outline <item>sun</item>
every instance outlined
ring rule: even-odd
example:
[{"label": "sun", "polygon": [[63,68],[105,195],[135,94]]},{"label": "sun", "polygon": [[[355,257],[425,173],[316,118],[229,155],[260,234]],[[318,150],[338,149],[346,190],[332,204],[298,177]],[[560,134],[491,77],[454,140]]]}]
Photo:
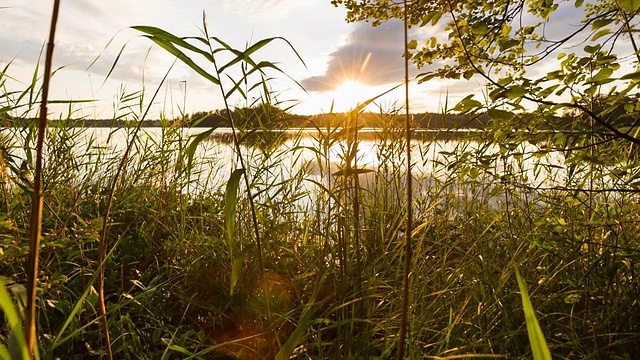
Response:
[{"label": "sun", "polygon": [[316,103],[321,106],[322,110],[327,112],[332,109],[333,112],[346,112],[354,109],[359,105],[377,95],[377,89],[375,87],[369,86],[353,80],[345,80],[332,90],[314,96]]},{"label": "sun", "polygon": [[374,89],[370,86],[365,85],[353,80],[345,80],[334,90],[329,94],[331,94],[336,105],[340,105],[341,108],[348,108],[345,110],[349,110],[355,108],[359,105],[368,100],[374,96]]},{"label": "sun", "polygon": [[334,91],[337,95],[350,96],[355,99],[361,93],[369,91],[370,87],[362,84],[356,81],[350,80],[344,80]]},{"label": "sun", "polygon": [[375,111],[375,107],[390,101],[392,104],[397,94],[389,93],[390,85],[370,86],[352,79],[346,79],[342,81],[330,91],[315,93],[312,97],[309,107],[315,109],[310,112],[321,113],[326,113],[330,112],[337,113],[341,113],[348,112],[355,109],[360,105],[373,98],[376,98],[374,102],[367,107],[366,109]]}]

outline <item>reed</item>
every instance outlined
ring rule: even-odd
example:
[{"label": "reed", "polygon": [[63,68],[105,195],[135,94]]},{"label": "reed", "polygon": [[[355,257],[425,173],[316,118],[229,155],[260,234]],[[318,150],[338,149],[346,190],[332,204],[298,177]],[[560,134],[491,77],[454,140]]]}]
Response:
[{"label": "reed", "polygon": [[409,50],[408,46],[409,42],[408,35],[408,14],[407,1],[403,0],[403,7],[404,17],[403,21],[404,37],[404,63],[405,105],[406,159],[407,176],[406,174],[406,208],[407,210],[405,232],[404,272],[403,277],[403,303],[402,308],[397,359],[402,360],[405,355],[405,346],[407,330],[407,319],[409,315],[410,305],[410,278],[412,259],[413,203],[412,169],[411,156],[411,129],[410,114],[409,91]]},{"label": "reed", "polygon": [[45,60],[45,67],[37,135],[35,166],[31,204],[29,235],[29,244],[27,274],[27,299],[25,327],[27,352],[30,358],[35,358],[36,345],[36,291],[38,276],[43,200],[42,183],[43,161],[43,148],[48,115],[47,110],[49,87],[52,69],[55,34],[57,24],[60,2],[59,0],[54,0],[51,22]]}]

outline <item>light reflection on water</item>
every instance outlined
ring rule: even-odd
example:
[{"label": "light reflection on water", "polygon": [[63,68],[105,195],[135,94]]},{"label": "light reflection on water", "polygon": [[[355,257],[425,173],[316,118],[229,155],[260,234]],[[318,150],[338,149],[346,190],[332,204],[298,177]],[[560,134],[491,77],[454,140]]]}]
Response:
[{"label": "light reflection on water", "polygon": [[[302,197],[296,204],[305,209],[319,189],[317,184],[329,187],[339,181],[338,172],[345,167],[345,159],[352,148],[346,139],[337,139],[323,149],[321,136],[316,130],[299,129],[285,131],[271,147],[261,144],[261,134],[251,134],[252,146],[242,145],[241,151],[249,169],[249,173],[256,188],[275,194],[279,188],[272,184],[281,184],[297,176],[305,180],[297,184],[299,192],[307,192],[312,195]],[[462,183],[466,175],[457,171],[466,167],[450,167],[452,163],[468,161],[467,171],[481,161],[473,155],[484,145],[476,141],[459,141],[466,133],[418,132],[412,142],[412,175],[414,179],[414,195],[431,193],[435,182],[457,177]],[[451,187],[457,196],[475,196],[468,191],[487,191],[499,183],[500,175],[506,171],[517,175],[517,181],[536,187],[549,187],[563,183],[566,172],[562,166],[565,159],[558,153],[537,157],[529,154],[541,150],[536,146],[526,143],[518,146],[516,150],[526,155],[520,160],[505,157],[486,163],[484,171],[477,175],[474,180],[485,184],[484,188],[473,190],[468,187]],[[351,165],[369,171],[358,176],[360,187],[370,189],[377,183],[389,181],[389,177],[396,179],[401,189],[406,179],[406,163],[403,133],[392,135],[401,142],[395,143],[381,140],[376,131],[367,129],[358,131],[357,155]],[[194,193],[219,190],[224,186],[232,171],[238,167],[238,161],[233,147],[230,129],[217,129],[210,137],[200,143],[195,154],[195,165],[190,176],[194,181],[186,190]],[[112,134],[110,129],[91,129],[86,132],[96,137],[97,143],[121,150],[125,148],[126,132],[119,130]],[[160,144],[162,128],[144,128],[140,138],[152,144]],[[185,145],[197,135],[207,130],[203,128],[181,129],[180,137]],[[485,154],[499,154],[499,146],[492,145],[485,148]],[[500,206],[500,198],[490,200],[491,206]]]},{"label": "light reflection on water", "polygon": [[[347,139],[335,139],[323,149],[321,135],[314,129],[290,129],[274,134],[256,132],[246,137],[245,145],[240,148],[249,168],[249,173],[264,185],[277,180],[284,181],[298,174],[311,181],[302,185],[311,191],[314,182],[327,184],[335,174],[345,167],[345,161],[352,146]],[[476,141],[462,142],[458,139],[474,131],[448,131],[416,130],[413,135],[412,148],[412,175],[417,181],[417,192],[424,191],[434,180],[454,175],[448,165],[465,160],[472,164],[478,164],[478,159],[473,159],[474,153],[484,145]],[[190,175],[194,181],[189,191],[215,190],[224,185],[229,175],[239,165],[232,143],[231,130],[223,128],[213,132],[211,136],[200,143],[194,155],[194,166]],[[362,129],[358,131],[357,153],[351,166],[370,171],[359,175],[361,186],[369,187],[379,173],[390,169],[396,174],[405,174],[406,164],[402,133],[390,134],[401,143],[396,144],[380,139],[380,131],[373,129]],[[519,162],[512,158],[495,161],[485,167],[484,181],[494,181],[498,175],[508,170],[532,186],[551,186],[564,180],[563,156],[558,153],[537,157],[529,155],[541,149],[525,142],[517,147],[525,155]],[[206,128],[187,128],[176,130],[168,138],[166,128],[141,128],[137,145],[132,150],[130,165],[135,163],[142,151],[184,148],[199,134],[207,130]],[[99,147],[108,153],[122,154],[133,129],[86,128],[82,131],[77,152],[87,154],[87,139],[94,139],[93,147]],[[485,151],[490,154],[500,152],[498,145],[490,145]],[[15,144],[14,154],[25,157],[25,151]],[[278,140],[274,146],[263,145],[274,139]],[[20,140],[13,139],[16,144],[20,144]]]}]

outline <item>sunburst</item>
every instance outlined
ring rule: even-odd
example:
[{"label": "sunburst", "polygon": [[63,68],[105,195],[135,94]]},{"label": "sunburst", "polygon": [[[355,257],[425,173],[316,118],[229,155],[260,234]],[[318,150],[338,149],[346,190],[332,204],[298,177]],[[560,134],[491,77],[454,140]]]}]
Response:
[{"label": "sunburst", "polygon": [[333,110],[336,112],[345,112],[354,109],[359,105],[377,95],[377,88],[370,86],[351,80],[345,80],[334,90],[325,94],[333,104]]}]

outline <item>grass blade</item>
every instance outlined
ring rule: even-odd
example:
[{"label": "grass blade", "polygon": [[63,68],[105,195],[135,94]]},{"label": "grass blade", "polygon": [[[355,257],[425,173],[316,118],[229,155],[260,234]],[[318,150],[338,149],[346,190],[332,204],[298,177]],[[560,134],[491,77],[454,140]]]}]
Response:
[{"label": "grass blade", "polygon": [[[177,48],[174,44],[173,38],[169,38],[153,35],[144,35],[171,54],[175,56],[186,65],[191,68],[204,78],[215,84],[219,84],[219,80],[215,77],[199,66],[188,56],[182,51]],[[201,55],[202,51],[192,46],[187,49],[197,52]],[[135,29],[144,32],[140,27],[132,27]],[[186,44],[183,40],[182,42]]]},{"label": "grass blade", "polygon": [[233,296],[235,287],[238,281],[243,264],[245,259],[252,247],[247,245],[233,260],[232,265],[232,269],[230,287],[230,296]]},{"label": "grass blade", "polygon": [[531,302],[529,297],[526,284],[520,275],[518,270],[516,268],[515,271],[521,295],[524,310],[527,329],[529,339],[533,354],[534,360],[551,360],[551,355],[541,329],[538,322]]},{"label": "grass blade", "polygon": [[225,207],[224,211],[228,242],[229,254],[233,259],[233,243],[235,235],[235,220],[239,183],[241,178],[244,173],[244,169],[236,169],[230,176],[225,192]]},{"label": "grass blade", "polygon": [[[61,338],[65,331],[71,323],[76,315],[80,310],[82,305],[87,297],[90,293],[92,288],[100,273],[101,269],[103,269],[106,263],[111,257],[118,246],[122,238],[118,238],[118,239],[107,255],[99,265],[95,272],[89,281],[83,293],[77,300],[75,305],[62,326],[59,331],[52,344],[50,349],[52,350],[64,343],[64,338],[62,341]],[[69,338],[67,336],[67,341]]]},{"label": "grass blade", "polygon": [[289,359],[297,346],[303,341],[305,332],[308,328],[308,324],[318,307],[325,301],[315,302],[320,288],[320,284],[325,280],[322,278],[315,288],[310,298],[308,303],[303,310],[295,330],[291,334],[275,356],[275,360],[282,360]]},{"label": "grass blade", "polygon": [[185,38],[181,38],[174,35],[166,31],[156,27],[150,26],[134,26],[131,28],[147,34],[149,38],[157,38],[169,42],[186,49],[201,55],[211,62],[212,58],[208,52],[201,49],[187,42],[185,39],[193,39],[198,40],[206,44],[206,40],[198,37]]},{"label": "grass blade", "polygon": [[217,127],[217,125],[208,130],[196,135],[193,135],[192,138],[193,138],[187,147],[186,151],[188,157],[187,161],[189,170],[192,166],[194,157],[198,146],[201,142],[209,137]]},{"label": "grass blade", "polygon": [[20,318],[20,317],[6,288],[4,282],[0,277],[0,307],[9,326],[12,335],[16,342],[18,354],[12,354],[11,351],[13,350],[10,345],[9,352],[4,346],[0,347],[0,358],[5,359],[16,359],[16,355],[19,355],[19,358],[24,359],[30,359]]}]

